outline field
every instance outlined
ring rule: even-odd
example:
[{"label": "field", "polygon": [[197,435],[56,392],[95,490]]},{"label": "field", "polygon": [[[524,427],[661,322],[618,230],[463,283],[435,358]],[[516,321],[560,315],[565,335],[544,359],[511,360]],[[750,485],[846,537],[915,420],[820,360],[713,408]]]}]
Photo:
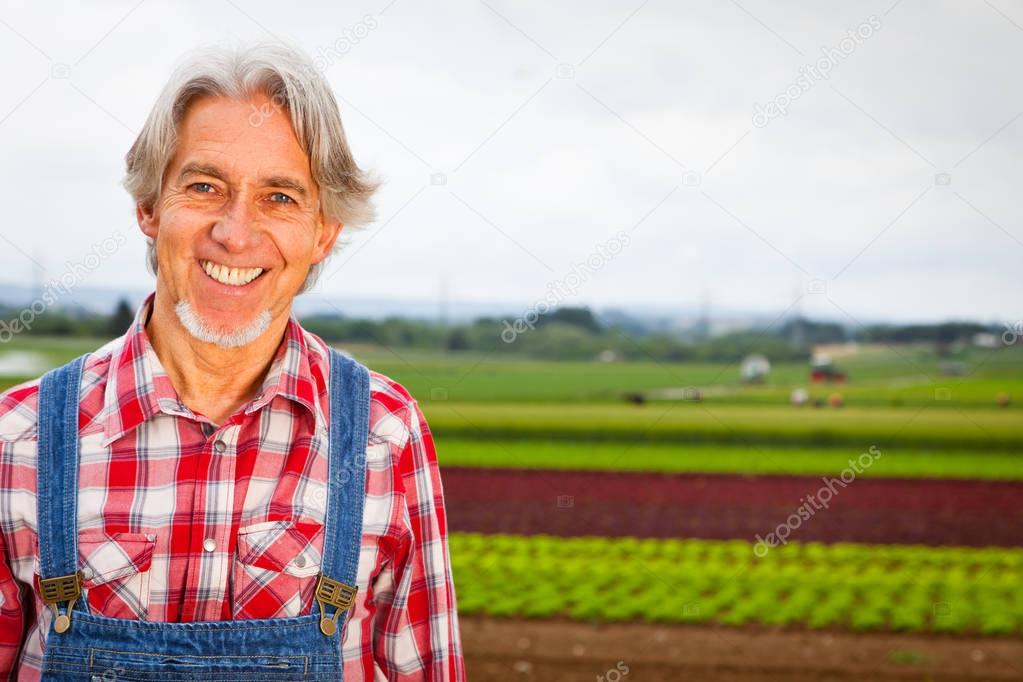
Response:
[{"label": "field", "polygon": [[753,543],[744,541],[666,540],[595,537],[558,538],[547,536],[459,534],[451,541],[456,571],[465,580],[459,599],[464,614],[484,613],[496,617],[551,618],[561,616],[576,620],[612,622],[638,620],[673,623],[713,623],[738,626],[750,624],[820,628],[840,627],[858,631],[885,630],[1010,635],[1023,633],[1023,550],[999,548],[941,548],[924,546],[792,543],[758,554]]},{"label": "field", "polygon": [[[858,347],[838,360],[850,379],[842,385],[810,385],[805,364],[775,364],[764,384],[741,384],[736,366],[711,364],[540,362],[494,355],[438,353],[346,345],[361,362],[402,382],[420,402],[436,440],[452,534],[451,551],[471,680],[590,680],[616,670],[622,679],[665,680],[1023,679],[1023,349],[1018,345],[991,350],[964,348],[941,358],[928,346]],[[53,364],[100,345],[101,340],[16,339],[5,349],[37,353]],[[797,408],[788,402],[794,388],[807,388],[811,403]],[[0,388],[28,377],[0,377]]]},{"label": "field", "polygon": [[490,533],[549,534],[564,536],[596,535],[659,538],[751,539],[768,534],[782,524],[794,526],[793,538],[816,541],[969,546],[1023,546],[1023,482],[912,478],[866,478],[844,485],[840,477],[773,476],[742,476],[715,474],[668,475],[639,472],[577,471],[466,468],[446,468],[444,481],[450,515],[462,530]]},{"label": "field", "polygon": [[[799,474],[836,475],[849,466],[848,461],[860,454],[854,447],[844,447],[757,445],[753,453],[750,446],[724,443],[678,444],[655,442],[635,442],[624,447],[619,443],[553,440],[490,440],[460,437],[445,439],[444,462],[448,466],[471,467],[499,467],[537,469],[635,471],[674,473]],[[978,450],[938,448],[889,447],[883,449],[883,456],[859,475],[866,477],[907,477],[997,479],[1023,480],[1023,456],[1011,450]]]},{"label": "field", "polygon": [[[1023,418],[1023,355],[1018,348],[962,351],[950,376],[947,361],[925,347],[867,348],[840,361],[851,377],[845,385],[808,385],[806,365],[777,365],[763,385],[742,385],[733,366],[644,363],[550,363],[351,349],[369,365],[400,380],[418,397],[438,442],[451,527],[453,561],[472,679],[577,680],[630,675],[643,680],[990,680],[1023,678]],[[829,479],[834,481],[826,507],[809,508],[808,496],[820,497]],[[798,386],[809,390],[810,405],[790,406],[789,395]],[[790,535],[775,547],[764,542],[784,532]],[[829,406],[838,393],[842,407]]]}]

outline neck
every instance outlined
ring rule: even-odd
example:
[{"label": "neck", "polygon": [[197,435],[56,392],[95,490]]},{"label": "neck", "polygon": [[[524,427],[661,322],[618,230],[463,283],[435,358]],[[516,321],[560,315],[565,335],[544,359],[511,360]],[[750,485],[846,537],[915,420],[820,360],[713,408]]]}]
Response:
[{"label": "neck", "polygon": [[200,340],[191,335],[180,322],[174,309],[176,302],[171,300],[158,288],[145,327],[151,344],[179,397],[186,406],[219,424],[258,393],[284,335],[290,312],[290,308],[272,319],[267,331],[244,346],[226,348]]}]

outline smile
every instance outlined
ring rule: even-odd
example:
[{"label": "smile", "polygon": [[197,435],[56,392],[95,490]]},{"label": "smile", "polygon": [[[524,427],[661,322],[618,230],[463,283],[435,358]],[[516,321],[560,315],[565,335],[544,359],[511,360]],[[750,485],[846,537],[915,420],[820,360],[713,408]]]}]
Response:
[{"label": "smile", "polygon": [[206,260],[200,259],[199,263],[205,273],[218,282],[231,286],[244,286],[259,277],[265,270],[258,267],[248,268],[230,267]]}]

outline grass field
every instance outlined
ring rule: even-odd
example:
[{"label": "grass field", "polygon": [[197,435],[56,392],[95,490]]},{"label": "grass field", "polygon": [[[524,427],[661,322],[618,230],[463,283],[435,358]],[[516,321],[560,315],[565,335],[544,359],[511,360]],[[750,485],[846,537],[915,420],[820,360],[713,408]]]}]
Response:
[{"label": "grass field", "polygon": [[[867,348],[859,354],[838,361],[851,375],[848,385],[811,388],[811,397],[841,392],[847,406],[840,409],[789,406],[787,397],[794,386],[807,386],[805,364],[777,364],[764,385],[742,385],[735,366],[707,364],[544,362],[481,354],[432,353],[353,346],[349,349],[363,362],[403,383],[421,403],[437,442],[441,461],[451,465],[642,470],[715,473],[836,473],[850,459],[873,445],[886,454],[866,475],[1002,478],[1023,479],[1023,400],[1001,409],[994,402],[999,393],[1023,398],[1023,348],[963,351],[956,356],[967,373],[961,377],[940,375],[940,360],[929,347]],[[104,344],[105,340],[21,337],[0,349],[38,353],[53,365]],[[621,400],[624,393],[696,386],[704,393],[701,402],[654,400],[638,406]],[[0,389],[31,377],[0,377]]]},{"label": "grass field", "polygon": [[[464,355],[385,351],[353,347],[354,356],[375,369],[398,378],[417,396],[428,396],[439,391],[455,402],[620,402],[625,393],[675,388],[698,387],[716,404],[787,404],[792,387],[807,386],[807,365],[803,363],[782,363],[773,365],[768,383],[760,385],[742,385],[736,364],[632,362],[627,363],[543,362],[473,354]],[[995,407],[995,397],[1002,392],[1023,397],[1023,348],[1010,347],[999,350],[974,350],[962,353],[965,376],[944,376],[941,371],[942,361],[929,348],[871,349],[858,356],[839,361],[850,377],[848,384],[811,389],[811,395],[824,398],[839,391],[848,404],[883,407]],[[1020,409],[1019,401],[1009,409]]]},{"label": "grass field", "polygon": [[[430,352],[351,345],[343,345],[366,365],[403,383],[421,402],[439,395],[452,402],[543,403],[620,403],[624,394],[662,389],[700,387],[706,402],[721,405],[786,405],[792,388],[809,386],[806,363],[776,363],[764,385],[742,385],[736,364],[637,362],[619,363],[573,362],[544,362],[494,354]],[[1008,411],[1023,410],[1023,344],[994,350],[968,349],[954,356],[966,373],[961,376],[944,376],[941,371],[942,361],[929,347],[889,348],[865,348],[861,354],[837,361],[849,373],[850,381],[845,385],[811,387],[811,396],[824,398],[839,391],[848,405],[893,408],[995,408],[996,395],[1005,392],[1017,398]],[[18,336],[0,349],[39,352],[55,365],[102,345],[107,339],[75,339]],[[30,376],[0,378],[1,387]]]}]

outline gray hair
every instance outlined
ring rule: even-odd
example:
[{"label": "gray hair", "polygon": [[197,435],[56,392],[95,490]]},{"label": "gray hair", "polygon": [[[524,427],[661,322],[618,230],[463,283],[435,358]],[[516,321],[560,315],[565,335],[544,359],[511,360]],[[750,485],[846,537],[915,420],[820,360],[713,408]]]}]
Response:
[{"label": "gray hair", "polygon": [[[380,180],[359,168],[350,151],[335,98],[326,79],[306,54],[297,48],[278,42],[263,42],[240,47],[211,46],[195,50],[176,68],[159,96],[140,133],[125,156],[126,170],[123,184],[136,202],[146,206],[154,206],[159,197],[166,169],[175,151],[180,124],[191,102],[200,97],[211,95],[239,99],[258,94],[269,97],[275,110],[284,109],[289,115],[297,137],[309,158],[312,175],[320,190],[321,210],[326,219],[343,223],[346,230],[358,229],[373,221],[376,213],[371,198],[381,184]],[[151,237],[147,242],[147,263],[155,277],[157,270],[155,244]],[[312,267],[299,293],[306,291],[314,284],[325,261]],[[257,126],[273,112],[254,109],[248,122]],[[339,237],[334,250],[346,243]]]}]

